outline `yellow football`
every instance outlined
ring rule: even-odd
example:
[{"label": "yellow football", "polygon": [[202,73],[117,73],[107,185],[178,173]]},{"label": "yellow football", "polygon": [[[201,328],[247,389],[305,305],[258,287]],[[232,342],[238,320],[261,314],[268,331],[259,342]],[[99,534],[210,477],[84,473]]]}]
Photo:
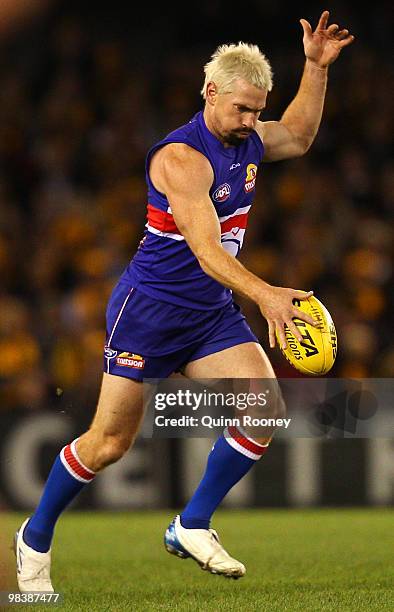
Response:
[{"label": "yellow football", "polygon": [[[295,338],[293,334],[286,326],[285,331],[287,343],[287,349],[281,349],[283,354],[292,366],[304,374],[316,376],[324,375],[333,367],[337,353],[337,336],[335,327],[331,315],[325,307],[314,295],[305,300],[293,299],[293,304],[303,312],[308,314],[319,324],[316,328],[299,319],[293,319],[303,338],[301,343]],[[277,335],[279,347],[280,345],[278,335]]]}]

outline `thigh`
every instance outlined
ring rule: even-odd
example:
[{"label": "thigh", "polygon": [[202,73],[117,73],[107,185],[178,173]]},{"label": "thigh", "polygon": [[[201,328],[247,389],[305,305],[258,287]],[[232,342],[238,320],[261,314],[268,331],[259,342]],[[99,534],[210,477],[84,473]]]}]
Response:
[{"label": "thigh", "polygon": [[245,342],[205,356],[201,358],[191,361],[186,365],[183,371],[185,375],[190,378],[253,378],[258,379],[275,378],[275,373],[269,360],[261,345],[255,342]]},{"label": "thigh", "polygon": [[104,436],[119,436],[132,437],[137,431],[143,415],[143,394],[142,383],[131,379],[104,373],[96,412],[91,425],[90,430]]}]

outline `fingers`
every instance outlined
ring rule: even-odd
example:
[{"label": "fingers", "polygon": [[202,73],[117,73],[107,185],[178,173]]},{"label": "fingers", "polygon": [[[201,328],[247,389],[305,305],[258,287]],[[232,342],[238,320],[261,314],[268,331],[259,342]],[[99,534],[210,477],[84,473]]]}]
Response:
[{"label": "fingers", "polygon": [[327,33],[334,35],[339,28],[338,24],[331,24],[327,29]]},{"label": "fingers", "polygon": [[[329,11],[323,11],[316,29],[316,31],[320,31],[325,30],[329,35],[334,36],[336,40],[341,42],[341,48],[348,45],[353,42],[355,37],[353,35],[349,35],[349,31],[346,29],[339,30],[338,24],[331,24],[327,29],[327,25],[329,16]],[[309,23],[302,19],[301,22],[305,31],[304,23]]]},{"label": "fingers", "polygon": [[344,39],[339,41],[339,44],[341,48],[347,46],[353,42],[355,38],[353,35],[349,35],[348,37]]},{"label": "fingers", "polygon": [[268,320],[269,330],[269,342],[270,348],[274,348],[276,343],[275,336],[275,324],[270,320]]},{"label": "fingers", "polygon": [[309,315],[294,307],[293,312],[293,318],[299,319],[304,321],[309,324],[315,327],[319,325],[320,324],[316,321]]},{"label": "fingers", "polygon": [[270,348],[274,348],[276,343],[275,330],[277,331],[278,338],[282,349],[286,349],[287,347],[286,329],[287,327],[300,344],[303,340],[303,337],[294,319],[298,319],[307,323],[315,327],[319,324],[311,316],[296,309],[294,309],[294,317],[285,321],[268,321],[269,329],[269,340]]},{"label": "fingers", "polygon": [[[270,348],[275,348],[277,338],[282,349],[287,349],[286,329],[288,329],[300,344],[303,340],[301,332],[299,328],[305,326],[300,324],[302,322],[318,328],[319,323],[309,314],[292,305],[285,306],[279,302],[275,309],[269,314],[262,309],[262,311],[268,323],[269,330],[269,342]],[[284,289],[279,290],[287,292],[287,299],[292,300],[294,305],[294,298],[303,301],[308,300],[313,294],[312,290],[307,292],[299,290]],[[300,323],[297,325],[297,318]]]},{"label": "fingers", "polygon": [[[277,330],[278,339],[281,347],[286,350],[287,344],[284,323],[279,321],[268,320],[269,330],[269,340],[270,348],[274,348],[276,343],[275,330]],[[296,328],[296,333],[299,333],[297,329]]]},{"label": "fingers", "polygon": [[332,24],[327,30],[327,31],[330,35],[334,37],[336,41],[342,42],[345,44],[341,44],[341,47],[346,46],[355,40],[353,35],[349,35],[349,31],[346,29],[339,30],[339,28],[336,24]]},{"label": "fingers", "polygon": [[312,35],[312,28],[311,24],[308,21],[304,19],[300,19],[300,22],[302,26],[304,33],[305,36],[308,37]]},{"label": "fingers", "polygon": [[[288,320],[285,324],[291,332],[298,342],[302,343],[304,339],[295,320],[298,319],[304,322],[309,324],[314,327],[316,327],[320,324],[316,321],[309,315],[300,311],[298,311],[293,319]],[[282,348],[286,348],[287,344],[286,335],[285,337],[285,346]]]},{"label": "fingers", "polygon": [[297,290],[299,291],[294,291],[294,293],[293,297],[294,297],[301,300],[306,300],[313,295],[313,291],[303,292],[305,291],[301,291]]},{"label": "fingers", "polygon": [[285,327],[283,323],[283,321],[281,324],[277,324],[277,327],[280,344],[283,349],[286,349],[287,347],[287,342],[285,332]]},{"label": "fingers", "polygon": [[288,325],[287,326],[295,338],[301,343],[303,339],[301,334],[297,326],[293,321],[294,320],[289,320],[286,325]]},{"label": "fingers", "polygon": [[325,10],[322,14],[321,16],[318,24],[316,30],[323,30],[326,28],[329,16],[329,11]]},{"label": "fingers", "polygon": [[337,32],[336,37],[337,40],[342,40],[348,37],[349,31],[346,29],[344,29]]}]

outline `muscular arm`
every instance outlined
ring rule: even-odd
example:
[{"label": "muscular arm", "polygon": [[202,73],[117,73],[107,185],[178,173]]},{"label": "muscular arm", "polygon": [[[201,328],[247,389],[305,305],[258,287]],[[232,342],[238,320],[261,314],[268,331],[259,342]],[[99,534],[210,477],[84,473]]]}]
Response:
[{"label": "muscular arm", "polygon": [[256,130],[264,142],[265,150],[264,161],[273,161],[295,157],[303,155],[310,147],[316,136],[321,121],[327,83],[327,68],[321,68],[306,59],[304,71],[297,94],[285,111],[280,121],[262,122],[258,121]]},{"label": "muscular arm", "polygon": [[150,174],[156,187],[166,195],[170,205],[175,223],[199,262],[204,272],[226,287],[245,297],[257,302],[268,284],[249,271],[222,247],[220,225],[217,214],[208,194],[213,181],[213,173],[210,163],[201,153],[184,144],[170,144],[157,153],[152,162]]},{"label": "muscular arm", "polygon": [[279,121],[263,122],[257,121],[256,130],[264,142],[265,148],[265,161],[272,161],[300,156],[308,150],[315,138],[321,121],[327,83],[328,66],[336,60],[342,49],[352,43],[354,39],[347,29],[340,30],[338,24],[333,24],[327,27],[329,12],[324,11],[314,32],[309,22],[304,19],[300,20],[304,32],[303,41],[306,61],[298,92]]}]

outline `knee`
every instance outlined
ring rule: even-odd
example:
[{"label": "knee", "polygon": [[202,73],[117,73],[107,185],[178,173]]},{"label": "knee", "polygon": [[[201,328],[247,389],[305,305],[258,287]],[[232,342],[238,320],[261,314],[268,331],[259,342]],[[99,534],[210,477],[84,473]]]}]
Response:
[{"label": "knee", "polygon": [[121,435],[115,436],[105,436],[99,448],[98,453],[100,468],[101,469],[118,461],[126,453],[130,446],[131,440]]},{"label": "knee", "polygon": [[127,451],[131,444],[131,439],[127,436],[123,434],[117,434],[107,435],[90,430],[78,441],[77,451],[79,456],[84,464],[95,472],[97,472],[112,464],[117,462]]},{"label": "knee", "polygon": [[266,401],[260,405],[258,412],[260,418],[280,419],[285,418],[286,414],[286,405],[283,398],[279,384],[276,379],[274,379],[265,391],[264,395]]},{"label": "knee", "polygon": [[287,411],[285,402],[282,395],[281,391],[279,390],[277,397],[277,398],[274,411],[274,418],[278,419],[282,419],[286,417],[286,413]]}]

